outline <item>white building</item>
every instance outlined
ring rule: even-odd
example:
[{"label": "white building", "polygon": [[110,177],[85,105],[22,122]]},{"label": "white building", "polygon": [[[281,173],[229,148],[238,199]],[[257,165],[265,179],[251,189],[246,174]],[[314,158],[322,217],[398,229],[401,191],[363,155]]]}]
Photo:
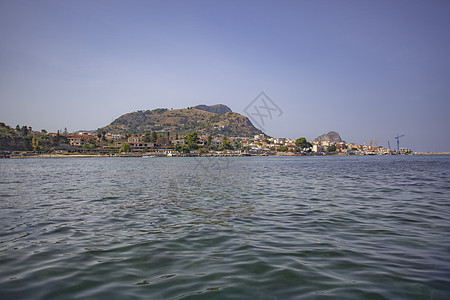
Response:
[{"label": "white building", "polygon": [[313,152],[319,153],[324,151],[323,150],[319,145],[315,144],[314,146],[313,144],[312,151]]},{"label": "white building", "polygon": [[171,142],[173,145],[178,145],[176,144],[184,145],[186,144],[184,139],[172,139]]},{"label": "white building", "polygon": [[263,134],[259,134],[254,136],[254,140],[264,140],[265,139],[265,135]]}]

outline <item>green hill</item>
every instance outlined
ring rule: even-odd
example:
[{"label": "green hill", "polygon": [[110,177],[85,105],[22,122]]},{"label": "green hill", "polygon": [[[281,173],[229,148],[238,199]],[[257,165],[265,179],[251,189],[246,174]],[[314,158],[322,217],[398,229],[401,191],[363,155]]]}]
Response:
[{"label": "green hill", "polygon": [[[166,132],[183,135],[196,131],[200,134],[208,134],[213,135],[222,134],[228,136],[250,137],[264,132],[254,127],[248,118],[237,113],[232,112],[226,105],[220,105],[208,106],[204,105],[182,109],[168,110],[170,109],[159,109],[133,112],[125,114],[116,119],[109,125],[101,129],[112,133],[127,134],[142,134],[153,131]],[[218,113],[214,111],[225,112],[223,113]]]}]

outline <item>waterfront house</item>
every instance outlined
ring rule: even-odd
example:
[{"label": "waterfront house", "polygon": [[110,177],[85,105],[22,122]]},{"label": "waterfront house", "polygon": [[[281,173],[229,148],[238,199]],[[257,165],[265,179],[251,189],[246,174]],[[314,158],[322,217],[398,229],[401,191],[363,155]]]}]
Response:
[{"label": "waterfront house", "polygon": [[106,132],[105,139],[107,140],[111,140],[116,141],[121,139],[122,137],[122,135],[118,134],[113,134],[108,132],[107,134]]},{"label": "waterfront house", "polygon": [[128,138],[128,142],[131,143],[141,143],[142,141],[142,137],[140,136],[131,136]]},{"label": "waterfront house", "polygon": [[75,146],[83,146],[86,144],[89,139],[93,138],[92,136],[86,135],[73,135],[68,137],[69,143],[70,145]]},{"label": "waterfront house", "polygon": [[154,143],[152,142],[135,142],[121,141],[117,141],[116,143],[116,147],[119,148],[124,144],[127,143],[129,144],[132,151],[141,151],[150,149],[154,147]]}]

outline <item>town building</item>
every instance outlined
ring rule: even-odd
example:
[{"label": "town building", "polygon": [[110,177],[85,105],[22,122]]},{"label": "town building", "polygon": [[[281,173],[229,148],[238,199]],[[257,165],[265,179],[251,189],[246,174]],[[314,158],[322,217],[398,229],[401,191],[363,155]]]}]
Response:
[{"label": "town building", "polygon": [[141,151],[150,149],[154,147],[154,143],[152,142],[136,142],[120,141],[116,141],[116,147],[119,148],[124,144],[127,143],[129,144],[132,151]]},{"label": "town building", "polygon": [[70,145],[75,146],[83,146],[87,144],[88,140],[93,138],[92,136],[88,135],[73,135],[68,137],[69,143]]},{"label": "town building", "polygon": [[313,144],[312,151],[313,152],[318,153],[323,152],[322,146],[321,148],[319,145],[315,144],[314,146]]},{"label": "town building", "polygon": [[118,134],[106,133],[105,138],[107,140],[111,140],[116,141],[122,139],[122,135],[120,134]]}]

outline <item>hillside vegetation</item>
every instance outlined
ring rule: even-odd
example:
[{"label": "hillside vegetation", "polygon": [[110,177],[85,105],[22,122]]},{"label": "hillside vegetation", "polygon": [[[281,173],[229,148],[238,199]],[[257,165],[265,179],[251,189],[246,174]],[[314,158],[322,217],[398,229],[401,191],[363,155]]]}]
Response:
[{"label": "hillside vegetation", "polygon": [[22,151],[31,150],[31,146],[32,136],[29,134],[27,125],[22,127],[18,126],[18,128],[14,129],[4,123],[0,123],[0,150],[18,151]]},{"label": "hillside vegetation", "polygon": [[[122,134],[143,134],[154,131],[163,132],[169,132],[173,134],[185,135],[195,131],[201,134],[233,136],[250,137],[263,132],[254,127],[248,118],[232,111],[226,105],[218,105],[210,106],[202,105],[197,108],[193,107],[173,110],[163,109],[140,111],[124,114],[115,120],[109,125],[100,129],[108,132]],[[227,111],[224,113],[217,113],[213,111]]]},{"label": "hillside vegetation", "polygon": [[50,135],[49,136],[45,130],[39,132],[35,131],[31,131],[31,127],[17,125],[14,129],[4,123],[0,123],[0,151],[52,151],[61,143],[68,143],[67,138],[59,135],[59,131],[56,136]]}]

